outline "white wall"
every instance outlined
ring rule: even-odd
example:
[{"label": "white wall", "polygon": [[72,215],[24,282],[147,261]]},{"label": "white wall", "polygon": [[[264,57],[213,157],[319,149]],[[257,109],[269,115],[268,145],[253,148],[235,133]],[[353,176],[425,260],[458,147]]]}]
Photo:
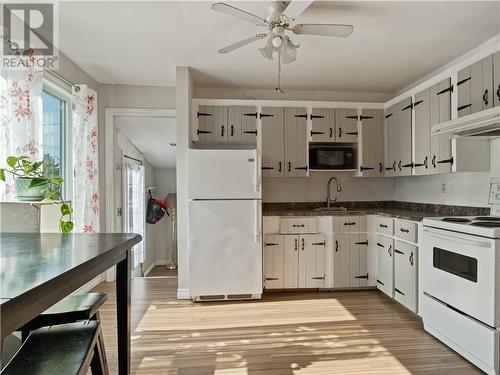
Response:
[{"label": "white wall", "polygon": [[[403,177],[395,178],[395,200],[412,202],[444,204],[484,207],[488,207],[489,181],[491,177],[500,177],[500,138],[491,142],[491,172],[461,173],[433,176],[421,176]],[[442,194],[441,189],[443,182],[446,187],[446,192]]]},{"label": "white wall", "polygon": [[331,191],[331,198],[338,196],[338,201],[369,201],[392,200],[394,196],[394,182],[392,178],[354,178],[347,173],[312,172],[309,178],[263,178],[263,202],[313,202],[326,201],[327,195],[326,189],[328,179],[333,176],[339,178],[342,188],[342,192],[338,193],[336,191],[335,182],[332,182]]}]

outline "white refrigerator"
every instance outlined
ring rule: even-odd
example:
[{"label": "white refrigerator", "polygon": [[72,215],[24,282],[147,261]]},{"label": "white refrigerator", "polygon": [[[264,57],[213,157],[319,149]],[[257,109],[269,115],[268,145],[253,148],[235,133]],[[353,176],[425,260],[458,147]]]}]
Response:
[{"label": "white refrigerator", "polygon": [[189,256],[189,288],[191,298],[195,300],[222,300],[260,298],[262,290],[261,184],[260,164],[257,150],[216,150],[190,149],[188,157],[188,174]]}]

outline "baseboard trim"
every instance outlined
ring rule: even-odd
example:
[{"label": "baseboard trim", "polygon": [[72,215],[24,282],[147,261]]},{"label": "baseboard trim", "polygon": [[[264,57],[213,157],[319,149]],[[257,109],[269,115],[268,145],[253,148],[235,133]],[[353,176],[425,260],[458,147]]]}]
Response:
[{"label": "baseboard trim", "polygon": [[148,275],[152,270],[155,266],[167,265],[167,261],[165,260],[156,260],[148,267],[144,273],[144,277]]},{"label": "baseboard trim", "polygon": [[189,289],[178,289],[177,292],[177,299],[184,300],[189,300],[190,298]]}]

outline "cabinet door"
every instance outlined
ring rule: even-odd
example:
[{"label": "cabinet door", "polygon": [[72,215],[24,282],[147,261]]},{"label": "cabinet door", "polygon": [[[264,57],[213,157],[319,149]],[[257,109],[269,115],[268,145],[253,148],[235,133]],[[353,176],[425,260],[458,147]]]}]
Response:
[{"label": "cabinet door", "polygon": [[431,142],[430,104],[429,89],[427,89],[420,92],[415,95],[414,111],[415,121],[415,139],[414,143],[415,149],[415,159],[414,170],[416,175],[426,175],[430,173],[429,164],[430,166]]},{"label": "cabinet door", "polygon": [[417,247],[409,244],[398,241],[395,242],[394,259],[394,298],[412,311],[416,312],[417,302],[417,289],[416,278],[417,272],[416,268],[417,260]]},{"label": "cabinet door", "polygon": [[471,67],[469,66],[459,71],[457,75],[457,103],[458,117],[462,117],[471,114]]},{"label": "cabinet door", "polygon": [[228,109],[227,137],[230,142],[234,142],[236,143],[242,141],[242,113],[244,107],[238,106],[229,106]]},{"label": "cabinet door", "polygon": [[348,288],[350,285],[350,272],[349,253],[350,239],[348,233],[339,233],[334,236],[335,240],[334,257],[334,264],[333,268],[334,272],[334,288]]},{"label": "cabinet door", "polygon": [[361,149],[360,151],[361,157],[359,169],[362,176],[370,177],[377,176],[383,176],[384,166],[384,136],[382,116],[382,110],[372,109],[374,110],[362,110],[362,113],[360,117],[361,145]]},{"label": "cabinet door", "polygon": [[494,98],[493,103],[494,106],[500,106],[500,52],[498,52],[493,55],[493,94]]},{"label": "cabinet door", "polygon": [[396,176],[396,164],[398,141],[397,143],[396,112],[396,106],[394,105],[386,109],[385,114],[386,143],[386,147],[385,170],[387,176]]},{"label": "cabinet door", "polygon": [[[451,79],[448,78],[434,85],[429,89],[430,103],[430,123],[431,127],[436,124],[442,123],[451,119]],[[441,173],[450,173],[453,161],[451,147],[451,133],[449,134],[437,135],[431,136],[431,156],[429,168],[432,174]]]},{"label": "cabinet door", "polygon": [[358,117],[356,109],[336,109],[335,112],[336,139],[336,142],[340,142],[351,143],[357,142],[358,138]]},{"label": "cabinet door", "polygon": [[298,236],[285,235],[287,236],[283,236],[284,249],[283,254],[284,263],[283,270],[283,288],[287,289],[296,288],[298,287],[298,260],[299,240]]},{"label": "cabinet door", "polygon": [[213,122],[214,130],[213,136],[213,140],[219,142],[224,142],[228,140],[228,130],[227,117],[228,111],[227,107],[218,106],[214,106]]},{"label": "cabinet door", "polygon": [[214,107],[212,106],[200,105],[198,109],[197,115],[198,121],[198,129],[196,130],[199,142],[209,142],[214,140]]},{"label": "cabinet door", "polygon": [[285,166],[284,159],[284,127],[283,108],[271,107],[263,107],[261,115],[262,119],[262,173],[263,177],[280,177],[284,176],[284,170]]},{"label": "cabinet door", "polygon": [[368,279],[367,262],[367,256],[368,240],[366,234],[350,234],[349,237],[350,242],[349,255],[349,259],[350,287],[366,287]]},{"label": "cabinet door", "polygon": [[413,107],[411,98],[409,98],[400,102],[400,110],[398,115],[399,141],[399,159],[397,165],[398,171],[398,175],[405,176],[411,175],[413,166],[412,159],[412,111]]},{"label": "cabinet door", "polygon": [[325,258],[326,240],[324,235],[320,234],[301,235],[300,240],[301,251],[299,253],[299,268],[301,271],[305,271],[305,276],[303,279],[299,274],[299,287],[312,288],[323,288],[325,285]]},{"label": "cabinet door", "polygon": [[393,252],[394,254],[393,247],[394,240],[388,237],[377,235],[377,288],[392,298],[393,296]]},{"label": "cabinet door", "polygon": [[493,107],[494,99],[495,94],[493,88],[493,55],[490,55],[482,60],[482,88],[481,101],[482,109],[480,110],[485,110]]},{"label": "cabinet door", "polygon": [[313,108],[311,116],[312,126],[311,137],[312,135],[312,142],[335,142],[335,114],[334,109],[324,108]]},{"label": "cabinet door", "polygon": [[301,108],[287,107],[285,111],[285,176],[290,177],[306,177],[308,174],[308,167],[307,163],[308,157],[307,153],[308,149],[307,124],[307,113],[306,108]]},{"label": "cabinet door", "polygon": [[250,106],[241,107],[241,131],[242,133],[241,137],[242,141],[246,144],[256,144],[257,140],[257,112],[256,107]]},{"label": "cabinet door", "polygon": [[465,115],[475,113],[492,107],[494,102],[493,89],[493,56],[491,55],[458,72],[458,116],[461,117]]},{"label": "cabinet door", "polygon": [[277,235],[265,235],[264,238],[264,273],[265,289],[283,289],[284,263],[284,249],[283,236]]}]

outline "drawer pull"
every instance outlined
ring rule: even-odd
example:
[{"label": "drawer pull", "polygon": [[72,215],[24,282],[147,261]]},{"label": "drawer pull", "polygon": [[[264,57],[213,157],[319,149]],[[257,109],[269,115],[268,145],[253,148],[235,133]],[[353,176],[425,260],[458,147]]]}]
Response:
[{"label": "drawer pull", "polygon": [[388,228],[389,227],[385,224],[379,224],[380,227],[384,228]]},{"label": "drawer pull", "polygon": [[413,251],[409,257],[409,261],[412,266],[414,265],[414,261],[413,257],[414,259]]},{"label": "drawer pull", "polygon": [[360,242],[356,242],[353,244],[360,245],[368,245],[368,239],[367,241]]},{"label": "drawer pull", "polygon": [[396,292],[402,295],[405,295],[403,292],[396,288],[394,288],[395,292]]},{"label": "drawer pull", "polygon": [[392,250],[391,252],[392,248],[392,245],[390,245],[388,249],[388,253],[391,258],[392,256]]},{"label": "drawer pull", "polygon": [[302,247],[302,251],[304,251],[305,247],[305,239],[303,238],[301,239]]},{"label": "drawer pull", "polygon": [[344,224],[345,226],[349,226],[356,225],[356,223],[354,222],[345,222]]},{"label": "drawer pull", "polygon": [[338,252],[339,247],[338,240],[336,240],[335,243],[335,252]]},{"label": "drawer pull", "polygon": [[400,231],[404,233],[409,233],[409,229],[404,228],[400,228]]},{"label": "drawer pull", "polygon": [[294,240],[294,250],[297,251],[298,249],[298,240],[296,237]]},{"label": "drawer pull", "polygon": [[279,280],[279,278],[273,277],[266,277],[265,280],[268,281],[272,281]]},{"label": "drawer pull", "polygon": [[263,245],[268,246],[278,246],[278,243],[266,243]]},{"label": "drawer pull", "polygon": [[321,276],[323,277],[313,277],[310,279],[317,280],[325,280],[325,276]]},{"label": "drawer pull", "polygon": [[303,224],[293,224],[292,227],[297,228],[302,228],[306,226]]}]

